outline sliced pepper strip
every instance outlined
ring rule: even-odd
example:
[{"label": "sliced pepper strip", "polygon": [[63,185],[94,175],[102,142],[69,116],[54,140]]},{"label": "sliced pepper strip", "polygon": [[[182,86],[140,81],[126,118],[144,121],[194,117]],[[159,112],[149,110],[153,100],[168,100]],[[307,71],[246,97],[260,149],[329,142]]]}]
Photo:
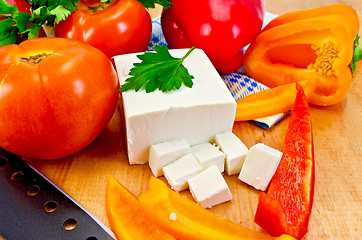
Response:
[{"label": "sliced pepper strip", "polygon": [[[235,117],[235,121],[246,121],[269,116],[285,112],[291,110],[294,104],[297,92],[296,87],[296,83],[292,83],[283,85],[273,88],[255,93],[242,98],[236,101],[237,105],[236,113]],[[305,80],[300,82],[304,90],[307,97],[308,98],[317,87],[317,81],[309,81]]]},{"label": "sliced pepper strip", "polygon": [[168,240],[175,240],[175,238],[152,223],[144,214],[136,197],[113,177],[109,175],[106,190],[106,211],[112,230],[116,235],[118,239],[127,240],[141,239]]},{"label": "sliced pepper strip", "polygon": [[[342,101],[347,94],[353,80],[350,66],[353,56],[354,47],[353,43],[358,31],[359,23],[356,22],[356,17],[347,17],[343,14],[334,13],[330,15],[319,16],[319,9],[310,10],[306,18],[302,18],[302,15],[298,13],[285,18],[281,14],[279,23],[262,32],[249,47],[246,51],[244,61],[244,66],[248,74],[256,80],[271,88],[289,83],[296,82],[308,79],[318,81],[318,86],[308,100],[310,103],[323,106],[335,104]],[[345,6],[352,12],[354,11],[351,7]],[[277,17],[275,21],[279,21]],[[288,20],[291,21],[283,23]]]},{"label": "sliced pepper strip", "polygon": [[[218,216],[210,211],[203,208],[196,203],[184,197],[178,193],[170,189],[167,185],[157,178],[151,176],[148,190],[141,194],[139,198],[139,201],[144,211],[152,221],[174,236],[179,239],[196,240],[202,240],[231,239],[235,240],[242,239],[276,239],[269,235],[261,232],[254,231],[237,224]],[[295,239],[286,235],[284,235],[277,239]]]},{"label": "sliced pepper strip", "polygon": [[313,201],[315,176],[313,140],[311,121],[307,100],[304,94],[301,86],[297,83],[297,94],[287,133],[285,138],[282,158],[274,176],[266,193],[260,193],[259,201],[254,221],[266,231],[272,235],[277,236],[284,234],[288,234],[300,240],[306,234]]}]

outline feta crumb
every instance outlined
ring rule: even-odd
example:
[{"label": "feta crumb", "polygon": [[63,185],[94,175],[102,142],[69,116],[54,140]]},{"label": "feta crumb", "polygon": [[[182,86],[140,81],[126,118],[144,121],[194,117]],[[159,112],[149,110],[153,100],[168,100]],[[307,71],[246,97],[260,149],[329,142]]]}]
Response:
[{"label": "feta crumb", "polygon": [[170,220],[174,221],[178,218],[177,217],[176,213],[172,212],[171,212],[169,216],[169,218]]}]

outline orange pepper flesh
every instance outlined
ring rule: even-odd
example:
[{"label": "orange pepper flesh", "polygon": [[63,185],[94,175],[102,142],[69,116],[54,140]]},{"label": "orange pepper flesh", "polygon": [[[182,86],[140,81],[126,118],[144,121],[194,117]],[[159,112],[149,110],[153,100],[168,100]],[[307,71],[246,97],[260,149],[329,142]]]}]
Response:
[{"label": "orange pepper flesh", "polygon": [[113,177],[109,176],[108,178],[106,190],[106,211],[112,230],[116,235],[118,239],[127,240],[141,239],[174,240],[176,239],[174,237],[160,229],[149,220],[145,215],[142,210],[137,198]]},{"label": "orange pepper flesh", "polygon": [[335,104],[343,100],[347,94],[353,80],[351,70],[349,65],[352,61],[354,48],[353,43],[359,28],[358,16],[356,16],[356,12],[349,6],[342,6],[346,13],[352,13],[348,17],[340,13],[339,5],[332,5],[328,7],[328,14],[322,15],[319,8],[309,10],[305,18],[300,11],[289,13],[286,17],[282,15],[278,17],[254,40],[246,51],[244,62],[244,67],[249,75],[259,82],[269,87],[274,87],[304,80],[318,81],[318,86],[308,99],[310,103],[323,106]]},{"label": "orange pepper flesh", "polygon": [[[297,92],[296,87],[296,83],[292,83],[283,85],[273,88],[255,93],[242,98],[236,101],[237,107],[235,117],[235,121],[242,121],[253,120],[259,118],[270,116],[276,114],[282,113],[291,110],[294,104]],[[305,80],[298,83],[302,86],[307,97],[308,98],[317,87],[317,81],[309,81]]]},{"label": "orange pepper flesh", "polygon": [[[179,239],[196,240],[202,240],[231,239],[235,240],[242,239],[277,239],[264,233],[251,230],[240,225],[225,219],[203,208],[196,203],[184,197],[178,193],[172,190],[164,183],[160,180],[152,176],[151,176],[148,190],[140,195],[139,200],[143,210],[153,222],[174,236]],[[295,239],[283,234],[279,239]]]}]

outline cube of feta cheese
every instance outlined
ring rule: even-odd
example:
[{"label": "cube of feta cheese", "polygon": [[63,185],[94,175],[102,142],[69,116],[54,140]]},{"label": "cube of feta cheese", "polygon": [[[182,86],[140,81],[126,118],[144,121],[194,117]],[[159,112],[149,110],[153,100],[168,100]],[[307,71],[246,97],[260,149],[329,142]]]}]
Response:
[{"label": "cube of feta cheese", "polygon": [[199,163],[193,154],[189,153],[189,154],[183,156],[177,160],[169,164],[162,169],[165,177],[170,185],[175,191],[179,192],[188,188],[188,185],[187,180],[194,176],[200,172],[202,171],[201,165]]},{"label": "cube of feta cheese", "polygon": [[242,181],[250,185],[259,190],[265,191],[279,164],[280,160],[282,156],[282,152],[265,145],[261,143],[258,143],[250,148],[238,178]]},{"label": "cube of feta cheese", "polygon": [[[194,145],[209,141],[218,133],[227,131],[231,131],[234,121],[236,107],[236,103],[219,74],[213,66],[205,53],[200,49],[196,49],[184,60],[183,64],[194,78],[192,89],[182,85],[180,89],[165,93],[159,90],[147,94],[143,88],[136,92],[133,89],[122,93],[122,104],[125,122],[126,143],[127,147],[129,162],[131,164],[138,164],[147,163],[149,158],[149,150],[150,146],[161,142],[172,141],[184,138],[190,145]],[[141,61],[136,57],[140,53],[115,56],[114,60],[119,78],[121,84],[125,83],[133,64]],[[183,57],[189,49],[177,49],[169,51],[173,57]]]},{"label": "cube of feta cheese", "polygon": [[217,167],[213,165],[188,180],[189,188],[192,195],[198,204],[205,208],[209,208],[218,204],[228,201],[232,199],[232,195],[230,190],[225,180]]},{"label": "cube of feta cheese", "polygon": [[224,171],[224,166],[226,155],[216,147],[208,142],[200,144],[191,147],[191,151],[194,155],[201,165],[203,169],[205,169],[213,165],[217,166],[217,167],[221,173]]},{"label": "cube of feta cheese", "polygon": [[225,169],[227,174],[230,175],[239,174],[240,172],[246,156],[248,152],[248,149],[242,141],[232,132],[225,132],[223,133],[217,134],[215,137],[215,141],[216,145],[220,147],[220,150],[224,152],[226,154]]},{"label": "cube of feta cheese", "polygon": [[190,153],[190,145],[185,141],[187,140],[181,139],[183,140],[175,141],[165,142],[153,145],[150,147],[149,160],[149,165],[154,176],[157,177],[162,176],[163,174],[162,168],[167,165],[175,161],[182,156],[186,154]]}]

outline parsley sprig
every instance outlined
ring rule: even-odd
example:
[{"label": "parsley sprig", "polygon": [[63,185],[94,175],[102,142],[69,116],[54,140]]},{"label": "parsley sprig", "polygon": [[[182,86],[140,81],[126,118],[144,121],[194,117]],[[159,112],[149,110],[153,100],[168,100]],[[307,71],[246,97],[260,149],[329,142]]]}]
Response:
[{"label": "parsley sprig", "polygon": [[45,24],[52,26],[67,18],[73,11],[77,9],[76,4],[79,0],[28,0],[32,7],[30,13],[20,12],[16,5],[12,6],[4,0],[0,0],[0,16],[6,19],[0,22],[0,46],[16,43],[17,36],[26,34],[29,39],[38,37],[42,25]]},{"label": "parsley sprig", "polygon": [[179,89],[182,84],[190,88],[193,86],[193,80],[194,78],[182,64],[186,57],[196,48],[194,47],[190,48],[188,52],[181,58],[175,58],[170,55],[168,48],[164,45],[163,46],[155,45],[155,52],[146,52],[137,56],[142,61],[139,63],[134,63],[134,67],[130,71],[130,76],[118,91],[124,92],[133,89],[137,92],[143,87],[147,93],[152,92],[158,89],[164,92]]},{"label": "parsley sprig", "polygon": [[[19,36],[27,36],[28,39],[39,37],[40,30],[43,24],[47,24],[48,26],[52,26],[57,23],[66,19],[71,13],[77,9],[76,3],[78,3],[78,0],[27,0],[32,6],[30,13],[20,12],[16,5],[12,6],[5,0],[0,0],[0,16],[6,20],[0,21],[0,46],[3,46],[16,43]],[[140,2],[147,8],[155,8],[155,4],[159,4],[165,8],[169,7],[173,4],[166,0],[137,0]],[[116,0],[101,0],[101,2],[111,2]]]}]

